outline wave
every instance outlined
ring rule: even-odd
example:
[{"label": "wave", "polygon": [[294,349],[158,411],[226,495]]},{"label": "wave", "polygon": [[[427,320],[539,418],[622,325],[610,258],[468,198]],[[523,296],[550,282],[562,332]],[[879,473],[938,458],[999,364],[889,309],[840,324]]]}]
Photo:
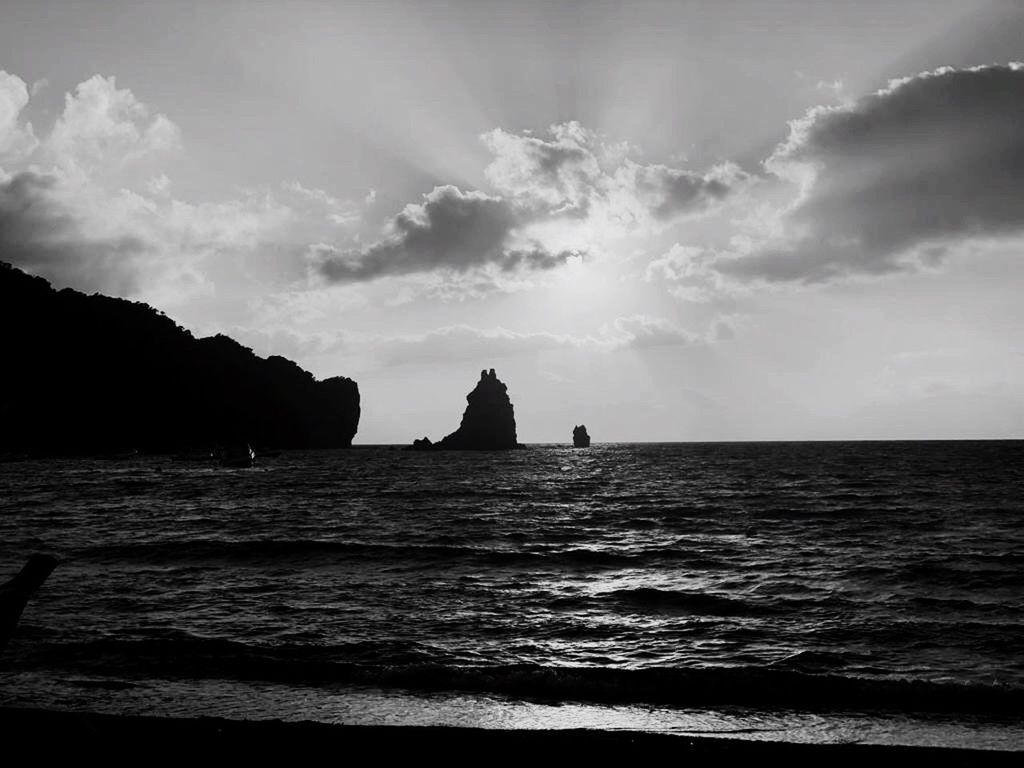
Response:
[{"label": "wave", "polygon": [[390,643],[380,645],[370,642],[324,647],[296,646],[254,646],[226,640],[181,637],[134,640],[107,640],[45,646],[16,662],[14,666],[68,669],[128,681],[145,677],[223,679],[314,685],[354,685],[431,692],[487,693],[531,700],[678,706],[682,707],[739,706],[827,711],[905,712],[1015,715],[1024,713],[1024,687],[843,676],[832,671],[814,675],[806,667],[828,668],[836,665],[831,655],[789,659],[802,669],[768,666],[689,668],[657,667],[639,669],[545,666],[531,664],[486,666],[437,663],[437,651],[424,646]]},{"label": "wave", "polygon": [[1024,586],[1024,571],[1012,557],[992,557],[964,556],[957,560],[934,560],[924,561],[903,567],[894,575],[898,581],[943,586],[980,587],[1015,587]]},{"label": "wave", "polygon": [[592,595],[579,595],[551,599],[550,606],[561,609],[578,610],[609,608],[633,612],[670,614],[674,613],[721,617],[752,617],[772,615],[801,610],[805,611],[824,606],[833,609],[850,604],[849,600],[831,595],[814,595],[806,597],[782,596],[759,596],[753,601],[717,594],[647,587],[619,589]]},{"label": "wave", "polygon": [[600,597],[634,608],[661,611],[674,611],[714,616],[750,616],[772,612],[772,608],[763,604],[756,604],[733,598],[709,594],[643,587],[631,589],[620,589],[606,593]]},{"label": "wave", "polygon": [[689,563],[695,567],[716,567],[716,561],[678,548],[658,548],[629,552],[583,548],[554,549],[543,551],[515,549],[489,549],[447,544],[398,544],[313,540],[225,540],[199,539],[96,546],[77,550],[74,559],[102,562],[135,562],[147,564],[193,564],[214,561],[236,562],[297,561],[322,565],[353,558],[383,562],[432,564],[463,561],[481,565],[498,565],[638,567],[668,560]]},{"label": "wave", "polygon": [[995,613],[1001,615],[1024,613],[1024,605],[1013,605],[1002,602],[975,600],[964,598],[943,597],[918,595],[909,598],[907,602],[915,607],[946,612],[979,612]]},{"label": "wave", "polygon": [[843,655],[825,651],[801,651],[771,664],[773,666],[807,672],[813,672],[839,669],[847,665],[847,660]]}]

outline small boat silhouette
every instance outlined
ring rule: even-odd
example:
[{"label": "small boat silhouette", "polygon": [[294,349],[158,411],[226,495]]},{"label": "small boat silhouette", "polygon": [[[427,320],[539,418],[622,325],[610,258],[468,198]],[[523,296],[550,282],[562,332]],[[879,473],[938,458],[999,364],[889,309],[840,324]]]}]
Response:
[{"label": "small boat silhouette", "polygon": [[232,444],[218,447],[216,454],[218,462],[221,466],[235,468],[248,468],[254,466],[256,462],[256,455],[250,444]]}]

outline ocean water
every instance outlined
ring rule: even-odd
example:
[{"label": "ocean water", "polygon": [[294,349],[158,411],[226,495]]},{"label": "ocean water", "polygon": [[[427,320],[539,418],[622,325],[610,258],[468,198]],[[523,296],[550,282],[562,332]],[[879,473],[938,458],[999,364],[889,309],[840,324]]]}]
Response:
[{"label": "ocean water", "polygon": [[0,698],[5,705],[181,716],[208,715],[363,723],[616,728],[796,741],[924,744],[1024,750],[1024,441],[692,444],[604,444],[583,451],[555,445],[502,453],[412,453],[389,447],[284,454],[247,471],[177,463],[167,457],[0,463],[0,580],[14,574],[32,551],[54,553],[63,561],[25,611],[18,633],[0,660]]}]

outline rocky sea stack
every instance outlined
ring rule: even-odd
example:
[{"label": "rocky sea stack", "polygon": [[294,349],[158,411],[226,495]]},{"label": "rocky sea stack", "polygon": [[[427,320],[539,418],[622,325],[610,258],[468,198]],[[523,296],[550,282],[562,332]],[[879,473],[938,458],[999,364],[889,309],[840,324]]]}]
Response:
[{"label": "rocky sea stack", "polygon": [[573,435],[573,443],[575,448],[585,448],[590,447],[591,439],[588,433],[585,425],[574,426]]},{"label": "rocky sea stack", "polygon": [[415,441],[412,447],[418,450],[503,450],[523,447],[517,441],[516,428],[513,406],[507,394],[507,386],[497,378],[494,369],[481,371],[480,381],[467,397],[468,404],[464,412],[460,427],[437,443],[431,443],[427,437]]}]

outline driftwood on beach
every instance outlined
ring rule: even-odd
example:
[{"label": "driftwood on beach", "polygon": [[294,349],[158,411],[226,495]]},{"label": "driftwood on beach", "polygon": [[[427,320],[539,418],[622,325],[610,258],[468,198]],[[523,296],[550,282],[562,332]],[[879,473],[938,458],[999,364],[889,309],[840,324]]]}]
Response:
[{"label": "driftwood on beach", "polygon": [[47,579],[58,563],[55,557],[39,554],[33,554],[17,576],[0,586],[0,652],[4,649],[12,636],[23,611],[29,599]]}]

